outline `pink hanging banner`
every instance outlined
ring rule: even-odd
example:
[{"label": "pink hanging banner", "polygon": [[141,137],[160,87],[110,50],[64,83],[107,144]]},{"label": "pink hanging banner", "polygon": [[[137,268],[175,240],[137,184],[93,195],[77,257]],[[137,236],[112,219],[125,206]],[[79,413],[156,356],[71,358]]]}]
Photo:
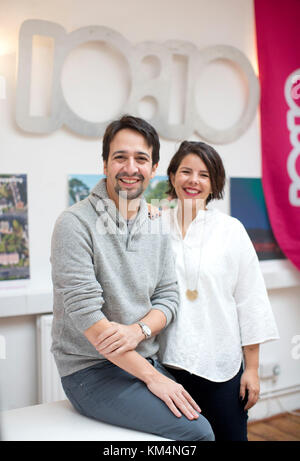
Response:
[{"label": "pink hanging banner", "polygon": [[261,86],[261,132],[262,154],[262,180],[265,198],[272,230],[282,251],[291,262],[300,270],[300,0],[255,0],[255,11],[259,75]]}]

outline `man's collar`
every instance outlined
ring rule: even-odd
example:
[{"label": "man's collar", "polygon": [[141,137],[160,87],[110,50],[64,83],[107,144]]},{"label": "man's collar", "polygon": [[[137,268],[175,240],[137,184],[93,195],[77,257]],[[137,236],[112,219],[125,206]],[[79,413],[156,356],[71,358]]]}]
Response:
[{"label": "man's collar", "polygon": [[[106,211],[114,221],[119,220],[117,221],[126,223],[126,221],[122,214],[120,213],[113,200],[109,198],[107,191],[106,182],[106,178],[104,178],[99,181],[91,191],[89,198],[94,205],[97,211]],[[146,201],[142,195],[139,208],[135,221],[134,226],[135,229],[141,226],[148,217],[148,209]]]}]

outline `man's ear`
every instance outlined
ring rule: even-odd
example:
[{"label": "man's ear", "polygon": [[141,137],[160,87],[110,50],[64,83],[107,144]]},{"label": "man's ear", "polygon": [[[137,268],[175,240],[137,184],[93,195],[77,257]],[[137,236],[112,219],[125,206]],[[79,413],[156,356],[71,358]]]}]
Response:
[{"label": "man's ear", "polygon": [[158,163],[157,163],[153,165],[152,168],[151,179],[155,176],[156,170],[158,166]]},{"label": "man's ear", "polygon": [[107,174],[107,162],[105,161],[103,161],[103,172],[106,176]]}]

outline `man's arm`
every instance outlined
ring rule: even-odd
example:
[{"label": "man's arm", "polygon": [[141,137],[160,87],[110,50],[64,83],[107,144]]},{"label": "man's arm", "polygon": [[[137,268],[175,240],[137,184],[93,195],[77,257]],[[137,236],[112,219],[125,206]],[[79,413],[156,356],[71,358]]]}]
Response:
[{"label": "man's arm", "polygon": [[52,277],[53,287],[56,293],[60,295],[62,304],[67,320],[72,322],[78,331],[82,333],[92,325],[106,317],[102,311],[102,306],[104,302],[102,288],[96,278],[93,260],[93,247],[89,233],[86,227],[76,215],[69,211],[64,211],[58,218],[55,224],[51,242],[51,253]]},{"label": "man's arm", "polygon": [[[186,390],[179,384],[156,370],[148,361],[135,351],[134,350],[113,356],[109,354],[105,357],[110,361],[119,367],[143,381],[150,391],[164,402],[176,417],[181,417],[183,413],[189,420],[197,419],[199,415],[196,413],[201,411],[199,407]],[[88,340],[94,345],[97,337],[110,327],[110,322],[106,318],[97,322],[85,331],[84,333]]]},{"label": "man's arm", "polygon": [[[52,278],[55,290],[62,295],[66,315],[71,318],[74,325],[89,341],[93,346],[98,335],[112,325],[102,312],[101,307],[104,301],[102,295],[102,288],[95,277],[93,261],[93,250],[88,233],[78,217],[69,212],[64,212],[57,221],[54,229],[51,248]],[[105,357],[117,366],[132,374],[145,383],[150,391],[164,402],[177,417],[181,416],[181,412],[190,420],[198,417],[196,412],[201,410],[182,386],[160,373],[145,359],[135,351],[130,351],[115,357]]]},{"label": "man's arm", "polygon": [[[94,345],[98,352],[104,355],[109,355],[110,358],[130,350],[135,350],[139,343],[145,339],[145,336],[140,326],[136,323],[129,325],[125,325],[114,322],[110,322],[110,326],[107,328],[95,338]],[[161,311],[153,308],[148,314],[141,319],[141,321],[151,328],[152,336],[156,336],[166,325],[167,321],[165,314]]]},{"label": "man's arm", "polygon": [[[88,232],[77,216],[70,212],[64,212],[57,220],[53,234],[51,248],[52,277],[54,288],[62,297],[66,316],[71,318],[73,323],[78,330],[78,334],[83,333],[93,346],[96,337],[112,325],[102,312],[101,307],[104,301],[102,295],[102,288],[95,277],[93,261],[93,249]],[[132,374],[145,383],[150,391],[164,402],[176,416],[180,417],[182,412],[187,418],[192,419],[198,416],[194,408],[199,411],[197,405],[183,387],[160,373],[145,359],[135,351],[131,351],[114,358],[107,355],[106,358],[119,367]]]},{"label": "man's arm", "polygon": [[[160,280],[155,289],[151,299],[152,308],[147,315],[139,320],[149,326],[152,333],[152,337],[160,333],[171,321],[175,319],[179,300],[179,294],[173,254],[169,237],[165,238],[165,252],[163,264],[163,268]],[[106,353],[112,354],[112,357],[130,350],[135,350],[139,343],[146,339],[142,331],[140,326],[136,323],[129,325],[124,325],[111,322],[111,327],[99,335],[98,339],[95,343],[95,347],[101,354]]]}]

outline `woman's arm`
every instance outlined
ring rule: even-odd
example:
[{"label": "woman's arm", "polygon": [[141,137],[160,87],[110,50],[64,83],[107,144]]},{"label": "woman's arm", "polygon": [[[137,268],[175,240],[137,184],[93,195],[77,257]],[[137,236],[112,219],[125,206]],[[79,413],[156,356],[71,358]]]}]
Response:
[{"label": "woman's arm", "polygon": [[259,344],[254,344],[252,345],[244,346],[243,349],[245,368],[241,378],[240,389],[240,395],[241,399],[244,399],[246,394],[246,389],[248,392],[248,396],[246,405],[244,406],[245,411],[255,405],[259,397],[260,387],[258,372],[259,362]]}]

